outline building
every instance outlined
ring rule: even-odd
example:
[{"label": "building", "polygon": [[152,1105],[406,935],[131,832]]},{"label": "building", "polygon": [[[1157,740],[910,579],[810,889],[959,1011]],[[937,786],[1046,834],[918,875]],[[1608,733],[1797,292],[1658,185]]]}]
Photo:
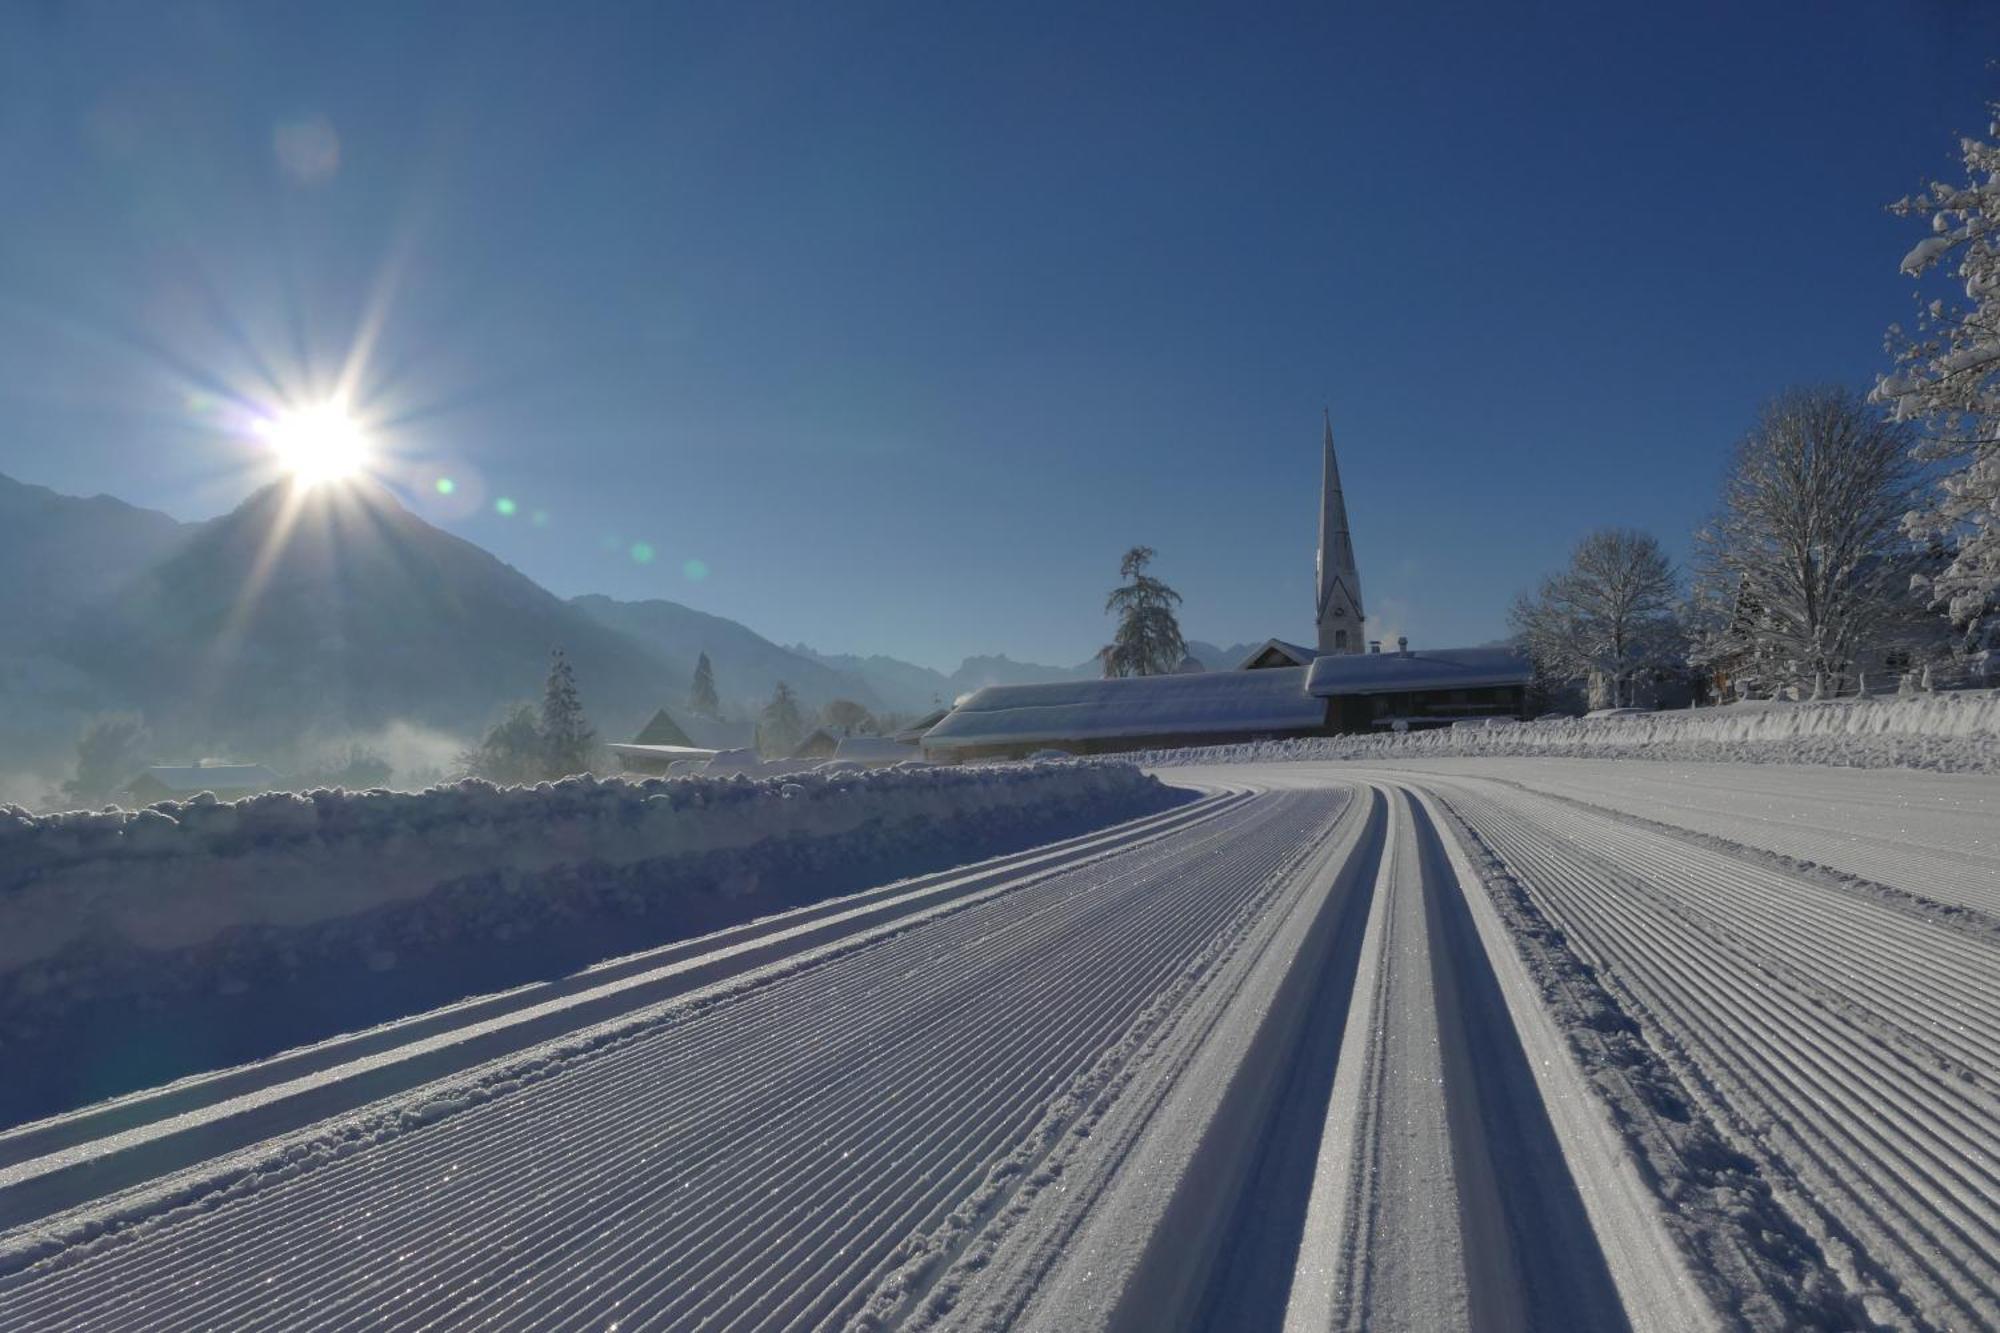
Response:
[{"label": "building", "polygon": [[232,764],[203,760],[188,766],[150,766],[124,786],[122,792],[138,803],[147,804],[165,800],[184,800],[203,792],[212,793],[218,800],[233,801],[279,788],[283,781],[275,772],[260,764]]},{"label": "building", "polygon": [[919,735],[925,757],[941,763],[1016,758],[1044,749],[1089,754],[1442,726],[1465,720],[1525,717],[1532,670],[1526,656],[1506,647],[1412,651],[1403,640],[1388,654],[1366,638],[1362,594],[1329,418],[1323,418],[1322,478],[1315,574],[1316,648],[1274,637],[1249,654],[1234,670],[984,688],[970,695]]}]

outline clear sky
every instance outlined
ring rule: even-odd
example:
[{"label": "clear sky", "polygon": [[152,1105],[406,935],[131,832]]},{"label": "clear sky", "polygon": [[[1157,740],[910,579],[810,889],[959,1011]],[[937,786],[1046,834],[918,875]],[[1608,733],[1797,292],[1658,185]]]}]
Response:
[{"label": "clear sky", "polygon": [[1984,131],[2000,48],[2000,5],[1976,3],[1223,6],[480,4],[0,4],[0,472],[76,494],[106,492],[192,519],[227,510],[261,479],[243,413],[352,380],[415,507],[560,592],[667,597],[736,618],[775,638],[949,666],[971,651],[1071,663],[1105,640],[1102,599],[1127,544],[1152,544],[1192,634],[1221,642],[1309,634],[1320,408],[1332,408],[1372,629],[1437,647],[1497,637],[1507,602],[1595,524],[1648,527],[1679,553],[1713,498],[1727,450],[1763,397],[1795,381],[1869,383],[1911,298],[1896,264],[1916,236],[1881,206],[1953,166],[1954,134]]}]

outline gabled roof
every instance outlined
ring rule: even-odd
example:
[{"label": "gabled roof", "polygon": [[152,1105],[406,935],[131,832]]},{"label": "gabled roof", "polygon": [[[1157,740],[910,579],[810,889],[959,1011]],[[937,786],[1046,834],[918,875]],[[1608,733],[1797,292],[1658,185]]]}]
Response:
[{"label": "gabled roof", "polygon": [[1243,659],[1237,666],[1236,670],[1268,669],[1275,663],[1268,663],[1261,668],[1257,665],[1268,657],[1275,657],[1292,666],[1309,667],[1317,655],[1315,650],[1287,641],[1273,638],[1267,640]]},{"label": "gabled roof", "polygon": [[989,745],[1221,733],[1274,733],[1315,729],[1324,724],[1324,704],[1305,692],[1306,669],[1295,667],[1243,672],[1223,672],[985,687],[971,695],[922,738],[926,750]]},{"label": "gabled roof", "polygon": [[708,759],[717,754],[718,750],[682,745],[625,743],[610,743],[606,747],[616,755],[653,760],[657,762],[669,762],[681,759]]},{"label": "gabled roof", "polygon": [[951,713],[950,707],[936,709],[904,728],[894,733],[892,738],[898,741],[914,743]]},{"label": "gabled roof", "polygon": [[638,735],[633,738],[632,745],[691,746],[695,743],[665,708],[660,708]]},{"label": "gabled roof", "polygon": [[203,764],[180,766],[151,766],[127,785],[128,789],[143,778],[151,778],[170,791],[192,794],[203,791],[222,790],[267,789],[278,786],[282,780],[275,772],[260,764]]},{"label": "gabled roof", "polygon": [[1528,657],[1510,648],[1444,649],[1405,653],[1374,653],[1322,656],[1313,662],[1306,688],[1311,695],[1322,697],[1345,695],[1476,688],[1529,684],[1533,673]]}]

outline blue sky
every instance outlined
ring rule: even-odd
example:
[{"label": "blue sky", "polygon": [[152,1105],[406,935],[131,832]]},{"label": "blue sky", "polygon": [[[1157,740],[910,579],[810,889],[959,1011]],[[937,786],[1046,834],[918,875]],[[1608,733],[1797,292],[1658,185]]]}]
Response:
[{"label": "blue sky", "polygon": [[1216,7],[479,5],[0,5],[0,472],[73,493],[107,492],[191,519],[225,511],[265,477],[239,415],[272,395],[327,393],[347,364],[412,505],[560,592],[666,597],[737,618],[778,639],[949,666],[972,651],[1075,662],[1107,637],[1101,602],[1125,545],[1152,544],[1193,634],[1221,641],[1308,634],[1320,408],[1332,407],[1372,628],[1436,646],[1497,637],[1508,602],[1596,524],[1647,527],[1680,552],[1713,499],[1728,449],[1763,398],[1793,382],[1868,383],[1911,296],[1895,265],[1915,237],[1881,206],[1952,166],[1955,133],[1983,131],[2000,51],[2000,6],[1966,3]]}]

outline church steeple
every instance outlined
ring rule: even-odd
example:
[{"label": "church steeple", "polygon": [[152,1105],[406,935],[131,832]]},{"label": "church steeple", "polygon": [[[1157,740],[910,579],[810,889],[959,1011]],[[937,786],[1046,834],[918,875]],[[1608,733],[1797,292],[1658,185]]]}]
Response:
[{"label": "church steeple", "polygon": [[1361,594],[1331,430],[1330,411],[1324,414],[1323,465],[1319,544],[1316,568],[1316,613],[1319,653],[1323,655],[1365,652]]}]

